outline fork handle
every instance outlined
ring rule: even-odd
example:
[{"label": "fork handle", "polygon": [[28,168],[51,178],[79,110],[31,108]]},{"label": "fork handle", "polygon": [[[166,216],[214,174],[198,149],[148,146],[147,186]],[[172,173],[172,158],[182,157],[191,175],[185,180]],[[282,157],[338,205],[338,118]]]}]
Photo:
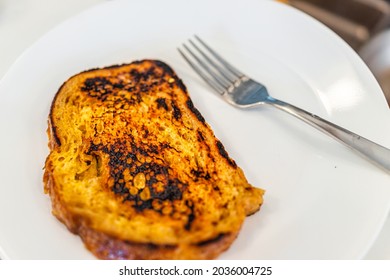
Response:
[{"label": "fork handle", "polygon": [[337,140],[378,166],[390,173],[390,149],[389,149],[371,141],[344,128],[330,122],[318,116],[283,101],[270,97],[269,97],[265,103],[273,106],[294,116]]}]

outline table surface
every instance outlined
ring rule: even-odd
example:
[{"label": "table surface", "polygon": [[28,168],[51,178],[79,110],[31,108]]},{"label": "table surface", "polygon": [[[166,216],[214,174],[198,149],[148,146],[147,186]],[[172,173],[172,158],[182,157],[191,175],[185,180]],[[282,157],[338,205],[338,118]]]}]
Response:
[{"label": "table surface", "polygon": [[[20,55],[27,48],[43,35],[55,26],[71,16],[75,15],[92,6],[109,0],[35,0],[0,0],[0,36],[1,40],[0,47],[0,80],[9,68]],[[386,222],[382,230],[373,246],[364,259],[375,259],[390,260],[390,216]]]}]

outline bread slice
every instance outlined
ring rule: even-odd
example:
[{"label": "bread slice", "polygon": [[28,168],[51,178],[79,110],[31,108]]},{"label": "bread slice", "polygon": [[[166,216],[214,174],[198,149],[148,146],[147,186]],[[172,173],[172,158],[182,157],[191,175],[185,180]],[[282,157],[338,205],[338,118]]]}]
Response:
[{"label": "bread slice", "polygon": [[50,153],[46,159],[44,179],[45,191],[51,198],[53,213],[72,232],[79,235],[89,250],[100,259],[213,259],[228,248],[236,237],[246,216],[256,212],[262,203],[263,190],[252,187],[247,181],[242,171],[230,157],[201,114],[194,106],[182,82],[169,66],[160,61],[144,60],[127,64],[86,71],[72,77],[64,83],[55,96],[50,111],[48,132]]}]

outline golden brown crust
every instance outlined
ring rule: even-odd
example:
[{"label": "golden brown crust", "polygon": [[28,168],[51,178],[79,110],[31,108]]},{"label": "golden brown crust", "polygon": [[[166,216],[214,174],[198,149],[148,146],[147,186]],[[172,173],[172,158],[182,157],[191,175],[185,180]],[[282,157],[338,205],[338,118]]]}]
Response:
[{"label": "golden brown crust", "polygon": [[254,188],[247,182],[242,171],[229,156],[187,94],[185,86],[168,65],[159,61],[145,60],[125,65],[115,66],[83,72],[70,78],[59,90],[52,104],[48,124],[49,147],[51,152],[46,161],[44,178],[45,190],[51,197],[54,215],[74,233],[80,235],[87,248],[100,259],[213,259],[229,247],[236,237],[246,216],[257,211],[262,203],[263,190]]}]

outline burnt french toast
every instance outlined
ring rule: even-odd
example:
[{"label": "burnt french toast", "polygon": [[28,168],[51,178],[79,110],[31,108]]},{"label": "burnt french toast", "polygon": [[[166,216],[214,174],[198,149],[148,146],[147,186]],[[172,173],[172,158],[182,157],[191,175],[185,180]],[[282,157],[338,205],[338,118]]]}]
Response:
[{"label": "burnt french toast", "polygon": [[127,64],[86,71],[72,77],[61,86],[52,103],[48,123],[49,148],[50,152],[45,162],[44,189],[51,199],[53,214],[72,232],[79,235],[87,248],[99,259],[213,259],[228,248],[237,236],[246,217],[259,209],[263,201],[263,190],[249,185],[242,171],[228,154],[190,98],[183,83],[169,66],[158,60],[143,60]]}]

